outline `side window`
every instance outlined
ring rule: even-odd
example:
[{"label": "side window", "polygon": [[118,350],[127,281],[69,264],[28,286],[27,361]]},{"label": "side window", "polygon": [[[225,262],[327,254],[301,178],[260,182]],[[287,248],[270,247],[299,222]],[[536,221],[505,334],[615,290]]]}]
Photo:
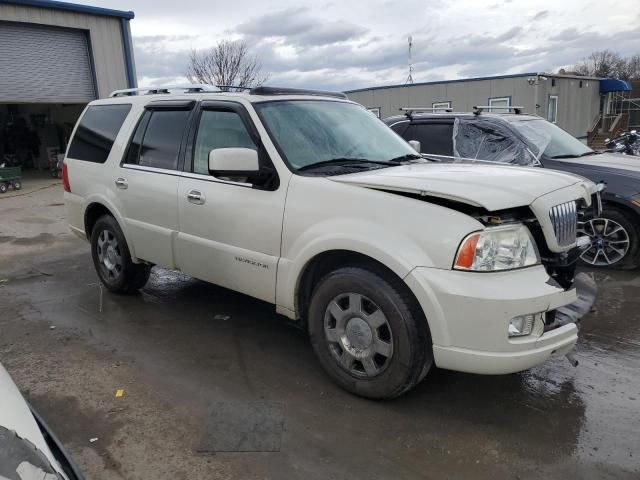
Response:
[{"label": "side window", "polygon": [[403,136],[407,141],[412,140],[416,140],[420,142],[421,146],[421,152],[427,154],[449,156],[453,156],[453,125],[449,123],[423,123],[421,124],[414,124],[409,127]]},{"label": "side window", "polygon": [[130,144],[124,163],[129,164],[139,164],[140,152],[143,136],[145,131],[151,115],[151,111],[146,110],[144,113],[137,126]]},{"label": "side window", "polygon": [[204,110],[201,115],[198,127],[194,151],[194,155],[193,172],[200,174],[209,174],[208,165],[208,157],[211,150],[219,148],[236,148],[240,147],[258,150],[250,136],[240,116],[235,112],[224,110]]},{"label": "side window", "polygon": [[165,169],[177,169],[179,152],[183,135],[190,112],[187,110],[156,110],[151,113],[140,150],[139,165]]},{"label": "side window", "polygon": [[178,158],[183,135],[190,112],[189,110],[145,110],[134,132],[124,163],[174,170],[178,167]]},{"label": "side window", "polygon": [[407,121],[402,121],[390,127],[396,133],[404,138],[404,133],[410,123]]},{"label": "side window", "polygon": [[82,117],[69,147],[67,157],[97,163],[104,163],[108,157],[116,137],[125,120],[131,108],[131,104],[119,104],[115,105],[97,105],[89,106]]}]

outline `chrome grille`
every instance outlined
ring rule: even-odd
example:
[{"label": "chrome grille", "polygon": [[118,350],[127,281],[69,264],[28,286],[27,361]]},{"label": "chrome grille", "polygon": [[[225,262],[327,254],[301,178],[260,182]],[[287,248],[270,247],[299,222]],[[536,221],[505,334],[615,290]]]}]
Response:
[{"label": "chrome grille", "polygon": [[575,200],[557,205],[551,208],[549,214],[550,218],[555,234],[558,245],[563,247],[571,245],[576,241],[577,221],[577,208]]}]

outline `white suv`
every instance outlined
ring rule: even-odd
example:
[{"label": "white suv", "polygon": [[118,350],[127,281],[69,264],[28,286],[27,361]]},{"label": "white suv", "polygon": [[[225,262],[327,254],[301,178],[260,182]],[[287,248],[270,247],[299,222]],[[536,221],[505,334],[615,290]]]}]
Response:
[{"label": "white suv", "polygon": [[596,185],[582,177],[545,170],[505,166],[437,164],[421,158],[406,142],[358,104],[348,101],[342,94],[262,87],[246,92],[209,91],[193,85],[185,90],[120,91],[88,105],[75,129],[62,170],[70,230],[91,242],[94,265],[101,280],[111,292],[131,292],[145,286],[152,265],[160,265],[275,304],[277,312],[298,321],[307,331],[322,365],[340,387],[369,398],[390,398],[401,394],[420,382],[432,366],[473,373],[500,374],[528,369],[555,354],[570,352],[577,340],[576,318],[589,308],[574,308],[577,292],[574,270],[582,239],[576,237],[577,216],[597,198]]}]

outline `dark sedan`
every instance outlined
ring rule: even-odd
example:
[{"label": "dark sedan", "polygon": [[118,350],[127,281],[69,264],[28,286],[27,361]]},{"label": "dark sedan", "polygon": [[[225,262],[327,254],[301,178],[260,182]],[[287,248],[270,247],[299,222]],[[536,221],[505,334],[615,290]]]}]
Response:
[{"label": "dark sedan", "polygon": [[591,247],[581,256],[584,262],[597,267],[634,268],[640,266],[640,157],[596,152],[557,126],[537,116],[519,114],[473,113],[409,113],[388,118],[383,121],[406,140],[420,142],[420,152],[435,160],[444,161],[485,161],[504,162],[518,165],[550,168],[580,175],[598,183],[603,183],[607,186],[602,195],[604,210],[599,218],[581,218],[580,229],[592,239]]}]

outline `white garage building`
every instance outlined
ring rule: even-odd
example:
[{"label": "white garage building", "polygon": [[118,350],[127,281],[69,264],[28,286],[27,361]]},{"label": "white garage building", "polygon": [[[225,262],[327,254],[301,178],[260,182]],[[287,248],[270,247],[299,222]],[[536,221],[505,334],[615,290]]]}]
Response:
[{"label": "white garage building", "polygon": [[106,96],[114,89],[137,87],[129,21],[134,18],[134,13],[48,0],[0,0],[0,163],[38,169],[47,169],[57,153],[64,152],[71,129],[85,105],[91,100]]}]

